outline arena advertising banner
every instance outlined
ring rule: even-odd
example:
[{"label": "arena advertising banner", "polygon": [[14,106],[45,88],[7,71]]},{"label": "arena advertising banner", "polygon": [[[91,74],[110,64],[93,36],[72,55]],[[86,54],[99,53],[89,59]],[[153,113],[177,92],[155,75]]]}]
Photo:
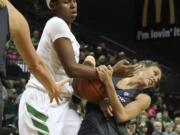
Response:
[{"label": "arena advertising banner", "polygon": [[135,32],[136,40],[140,41],[149,40],[165,39],[169,39],[180,38],[180,0],[135,0],[135,26]]}]

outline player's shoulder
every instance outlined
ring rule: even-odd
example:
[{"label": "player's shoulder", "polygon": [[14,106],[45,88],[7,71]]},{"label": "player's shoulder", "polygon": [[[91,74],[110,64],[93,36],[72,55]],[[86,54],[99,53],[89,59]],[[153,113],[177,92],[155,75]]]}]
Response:
[{"label": "player's shoulder", "polygon": [[47,21],[46,25],[51,25],[49,26],[54,25],[52,26],[57,25],[61,25],[59,24],[63,25],[67,25],[65,21],[62,19],[58,17],[53,17],[51,18]]}]

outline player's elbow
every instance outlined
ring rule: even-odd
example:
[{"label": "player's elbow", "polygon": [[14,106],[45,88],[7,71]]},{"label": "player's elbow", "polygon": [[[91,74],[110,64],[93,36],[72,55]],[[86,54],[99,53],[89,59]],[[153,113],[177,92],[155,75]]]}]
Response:
[{"label": "player's elbow", "polygon": [[123,123],[128,121],[129,119],[128,115],[124,113],[120,113],[122,114],[118,113],[116,116],[115,114],[115,119],[117,123]]},{"label": "player's elbow", "polygon": [[116,122],[119,123],[123,123],[128,121],[129,119],[124,118],[120,117],[122,118],[116,118]]},{"label": "player's elbow", "polygon": [[68,71],[70,70],[66,71],[66,73],[70,78],[74,78],[76,75],[75,71]]}]

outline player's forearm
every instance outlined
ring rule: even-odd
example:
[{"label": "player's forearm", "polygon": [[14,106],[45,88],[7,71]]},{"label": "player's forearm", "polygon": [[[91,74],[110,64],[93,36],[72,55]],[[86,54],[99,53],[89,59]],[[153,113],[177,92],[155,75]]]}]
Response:
[{"label": "player's forearm", "polygon": [[112,105],[114,115],[117,122],[120,123],[126,121],[126,114],[125,109],[121,102],[120,102],[118,97],[115,91],[115,90],[112,80],[111,82],[107,82],[105,85],[106,90],[108,97],[110,101],[111,107]]},{"label": "player's forearm", "polygon": [[[17,41],[16,38],[18,37],[16,34],[15,38],[15,42],[19,52],[21,55],[26,64],[27,64],[28,68],[30,71],[44,87],[49,91],[53,91],[55,86],[55,82],[50,73],[47,67],[46,66],[36,53],[34,49],[32,44],[28,43],[28,40],[27,42],[23,42],[23,38],[22,40],[19,40],[20,39],[22,38],[17,38],[19,39]],[[27,46],[30,49],[26,49]],[[22,46],[24,47],[21,47]]]},{"label": "player's forearm", "polygon": [[97,73],[94,67],[87,66],[82,64],[77,64],[75,63],[71,65],[65,67],[66,72],[68,75],[69,76],[73,78],[82,78],[86,79],[84,78],[89,79],[97,79],[98,77]]},{"label": "player's forearm", "polygon": [[55,88],[55,81],[52,77],[49,71],[44,63],[40,60],[35,64],[33,66],[32,64],[30,68],[28,65],[28,68],[30,71],[37,79],[48,91],[53,91]]}]

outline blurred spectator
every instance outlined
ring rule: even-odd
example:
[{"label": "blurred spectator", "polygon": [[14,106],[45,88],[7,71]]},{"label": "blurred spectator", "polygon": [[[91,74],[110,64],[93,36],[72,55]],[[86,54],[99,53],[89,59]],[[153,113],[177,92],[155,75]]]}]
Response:
[{"label": "blurred spectator", "polygon": [[154,104],[152,105],[148,108],[147,113],[149,117],[155,117],[157,113],[157,106],[158,105]]},{"label": "blurred spectator", "polygon": [[140,123],[139,127],[138,128],[138,135],[147,135],[148,129],[148,128],[146,124],[147,123]]},{"label": "blurred spectator", "polygon": [[17,94],[19,95],[22,94],[25,89],[26,81],[26,79],[22,78],[20,78],[19,83],[17,90]]},{"label": "blurred spectator", "polygon": [[[142,133],[146,132],[146,135],[151,135],[154,129],[153,130],[153,126],[150,120],[152,120],[151,118],[153,118],[153,121],[154,121],[154,117],[149,117],[148,116],[148,115],[145,111],[139,115],[139,120],[138,125],[140,126],[141,124],[142,127],[138,127],[138,131],[140,132],[144,132]],[[146,130],[147,127],[147,132]]]},{"label": "blurred spectator", "polygon": [[175,125],[176,125],[180,124],[180,117],[178,116],[177,115],[174,119],[174,121]]},{"label": "blurred spectator", "polygon": [[32,38],[31,39],[33,44],[35,48],[36,50],[39,43],[40,38],[40,34],[38,30],[34,30],[32,34]]},{"label": "blurred spectator", "polygon": [[12,39],[11,39],[6,43],[5,47],[6,45],[6,50],[12,50],[14,52],[18,52],[16,47],[15,46],[15,45]]},{"label": "blurred spectator", "polygon": [[172,122],[166,123],[166,126],[163,128],[165,128],[165,132],[163,132],[163,135],[176,135],[175,131],[174,133],[173,131],[174,127],[174,123]]},{"label": "blurred spectator", "polygon": [[172,123],[172,120],[169,115],[168,110],[163,110],[162,115],[162,119],[163,127],[166,127],[168,125],[166,124]]},{"label": "blurred spectator", "polygon": [[17,63],[19,57],[16,51],[15,53],[14,51],[10,49],[8,50],[7,51],[7,57],[6,57],[9,63],[13,63],[11,62],[16,63]]},{"label": "blurred spectator", "polygon": [[19,54],[12,39],[10,39],[6,44],[6,58],[8,63],[17,63],[17,62],[19,58]]},{"label": "blurred spectator", "polygon": [[8,62],[6,66],[7,76],[8,79],[16,80],[22,77],[23,73],[23,72],[20,66],[13,62],[9,63]]},{"label": "blurred spectator", "polygon": [[8,98],[8,94],[7,90],[3,84],[2,86],[2,90],[1,88],[2,92],[2,96],[3,100],[7,100]]},{"label": "blurred spectator", "polygon": [[6,80],[6,87],[7,91],[11,90],[12,89],[16,89],[14,88],[14,84],[13,80]]},{"label": "blurred spectator", "polygon": [[175,127],[175,131],[176,135],[180,135],[180,124],[177,124]]},{"label": "blurred spectator", "polygon": [[106,65],[107,59],[107,57],[106,56],[102,54],[102,55],[99,56],[97,60],[97,66],[100,65]]},{"label": "blurred spectator", "polygon": [[135,64],[139,61],[138,60],[134,58],[132,61],[133,64]]},{"label": "blurred spectator", "polygon": [[95,59],[98,59],[101,55],[105,55],[105,58],[107,56],[106,45],[104,43],[100,43],[95,49]]},{"label": "blurred spectator", "polygon": [[101,46],[97,46],[95,52],[96,56],[95,57],[96,59],[100,57],[103,53],[103,48]]},{"label": "blurred spectator", "polygon": [[156,116],[155,120],[161,122],[162,122],[162,112],[161,111],[157,113]]},{"label": "blurred spectator", "polygon": [[122,51],[118,53],[117,57],[117,61],[124,59],[126,59],[126,55],[125,52]]},{"label": "blurred spectator", "polygon": [[[159,95],[158,94],[157,99],[155,103],[157,106],[157,111],[161,111],[165,109],[167,109],[166,105],[165,105],[161,96]],[[160,92],[156,92],[154,93],[158,93]],[[158,90],[160,89],[155,89]]]},{"label": "blurred spectator", "polygon": [[109,53],[107,56],[108,62],[107,64],[110,65],[114,65],[116,62],[116,57],[114,53],[114,55]]},{"label": "blurred spectator", "polygon": [[136,123],[136,119],[133,119],[128,122],[126,128],[127,126],[127,135],[136,135],[136,126],[137,128]]},{"label": "blurred spectator", "polygon": [[144,110],[139,116],[139,123],[146,123],[148,120],[147,114]]},{"label": "blurred spectator", "polygon": [[154,121],[153,125],[154,129],[153,133],[151,134],[154,135],[162,135],[162,123],[158,121]]},{"label": "blurred spectator", "polygon": [[16,111],[15,101],[17,96],[16,89],[12,88],[10,89],[8,89],[8,98],[9,99],[5,100],[4,111],[4,126],[8,126],[9,124],[13,124],[14,120],[17,115],[17,109]]},{"label": "blurred spectator", "polygon": [[13,124],[14,125],[16,126],[14,127],[18,127],[18,110],[20,101],[22,94],[23,93],[25,89],[26,81],[24,78],[21,78],[19,82],[19,86],[17,90],[18,91],[18,95],[14,104],[15,104],[15,109],[17,113],[17,114],[14,119]]},{"label": "blurred spectator", "polygon": [[89,51],[89,55],[95,57],[95,53],[91,51],[90,53]]}]

